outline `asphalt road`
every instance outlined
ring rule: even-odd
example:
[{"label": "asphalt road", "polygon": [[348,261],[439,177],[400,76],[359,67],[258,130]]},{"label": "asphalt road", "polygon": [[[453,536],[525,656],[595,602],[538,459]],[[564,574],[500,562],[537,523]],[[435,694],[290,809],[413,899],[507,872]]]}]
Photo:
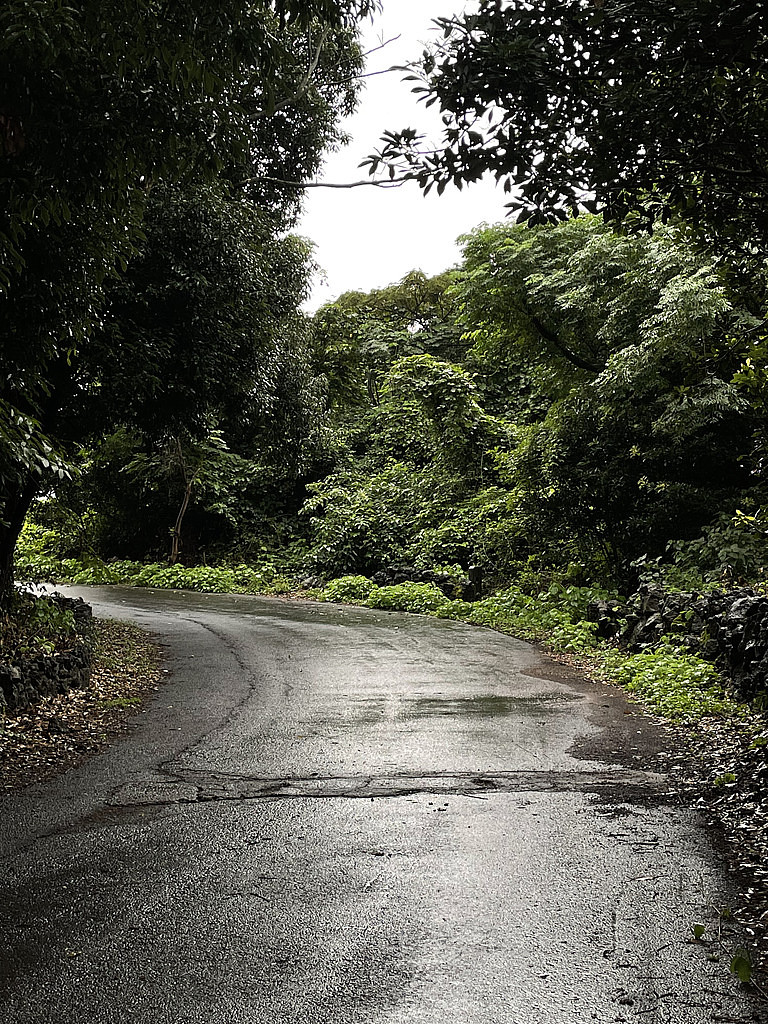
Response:
[{"label": "asphalt road", "polygon": [[[353,608],[255,598],[83,587],[97,614],[134,620],[155,632],[166,647],[168,680],[127,737],[60,779],[1,798],[0,936],[3,940],[0,1019],[5,1024],[305,1024],[584,1024],[632,1021],[689,1023],[768,1021],[768,1013],[728,973],[730,937],[718,941],[719,912],[734,901],[712,839],[697,816],[665,796],[663,735],[610,688],[587,683],[515,639],[455,623]],[[692,942],[692,924],[707,922],[707,942]]]}]

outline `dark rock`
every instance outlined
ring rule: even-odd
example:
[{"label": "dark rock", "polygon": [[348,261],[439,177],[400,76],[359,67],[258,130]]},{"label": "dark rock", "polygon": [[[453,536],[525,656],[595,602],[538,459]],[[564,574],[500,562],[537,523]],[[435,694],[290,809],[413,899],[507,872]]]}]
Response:
[{"label": "dark rock", "polygon": [[760,608],[761,603],[764,603],[765,599],[758,596],[747,596],[737,599],[731,606],[728,612],[728,619],[735,621],[743,621],[756,613]]},{"label": "dark rock", "polygon": [[[748,699],[768,694],[768,597],[743,587],[729,592],[715,591],[709,594],[681,593],[669,594],[643,586],[629,599],[625,615],[625,623],[617,638],[624,648],[639,649],[654,644],[663,636],[669,636],[686,648],[715,663],[731,681],[740,695]],[[596,608],[590,617],[594,614],[602,615],[602,609]]]},{"label": "dark rock", "polygon": [[85,640],[92,614],[91,608],[80,599],[62,598],[57,595],[56,600],[74,613],[78,638],[69,650],[55,652],[49,655],[40,654],[30,658],[20,658],[16,664],[0,663],[0,706],[4,705],[8,710],[20,710],[36,703],[46,696],[68,693],[72,689],[84,689],[90,685],[91,671],[91,651]]},{"label": "dark rock", "polygon": [[[626,606],[614,601],[600,599],[590,602],[587,608],[587,621],[597,623],[597,635],[604,639],[611,639],[617,635],[622,627],[627,625],[627,611]],[[633,626],[639,621],[636,615],[633,619]]]},{"label": "dark rock", "polygon": [[300,585],[301,589],[318,589],[323,587],[324,582],[319,576],[307,576],[300,581]]},{"label": "dark rock", "polygon": [[481,600],[483,592],[483,572],[481,567],[476,565],[470,565],[468,571],[468,580],[467,584],[464,588],[464,596],[466,600],[471,601]]},{"label": "dark rock", "polygon": [[93,614],[91,606],[86,603],[82,598],[74,598],[66,597],[60,594],[53,594],[51,598],[59,607],[72,612],[75,622],[78,627],[90,623]]}]

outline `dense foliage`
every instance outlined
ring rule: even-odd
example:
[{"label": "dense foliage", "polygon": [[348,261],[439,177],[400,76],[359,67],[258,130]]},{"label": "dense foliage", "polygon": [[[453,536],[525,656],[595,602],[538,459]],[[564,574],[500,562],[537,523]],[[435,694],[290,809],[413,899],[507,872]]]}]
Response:
[{"label": "dense foliage", "polygon": [[[652,237],[614,235],[598,218],[584,216],[553,227],[483,227],[465,239],[463,266],[439,282],[446,294],[440,321],[411,324],[406,344],[370,346],[393,331],[393,314],[381,304],[381,294],[348,296],[318,314],[315,323],[336,374],[338,352],[345,351],[346,405],[338,389],[334,400],[337,452],[334,470],[312,486],[306,509],[313,518],[315,564],[323,574],[374,573],[405,565],[417,573],[454,564],[481,567],[488,583],[499,585],[537,568],[567,572],[576,578],[631,582],[633,561],[662,556],[670,540],[692,541],[717,514],[759,502],[758,462],[746,458],[761,420],[738,378],[759,322],[734,298],[718,265],[700,255],[678,229],[660,227]],[[454,363],[438,357],[447,337]],[[361,320],[367,325],[363,340],[355,333]],[[376,388],[365,387],[374,373]]]},{"label": "dense foliage", "polygon": [[[630,587],[644,574],[694,579],[754,576],[766,550],[760,514],[763,417],[744,372],[762,325],[741,303],[718,264],[702,255],[679,228],[659,226],[653,236],[616,235],[597,217],[585,216],[554,226],[483,226],[464,239],[464,260],[457,270],[431,280],[415,272],[388,289],[344,295],[308,321],[293,317],[261,341],[264,312],[279,310],[281,282],[258,243],[253,261],[237,263],[253,236],[229,230],[226,242],[215,242],[221,224],[198,217],[205,205],[163,203],[156,265],[146,270],[140,257],[121,283],[114,332],[132,325],[125,343],[168,352],[167,325],[182,324],[189,344],[172,383],[148,361],[126,405],[126,421],[147,394],[148,410],[83,458],[81,479],[38,507],[35,518],[58,534],[46,553],[54,557],[159,558],[170,550],[176,559],[284,560],[296,580],[360,575],[387,586],[407,581],[436,585],[454,598],[514,584],[533,594],[551,580]],[[220,365],[232,348],[227,325],[243,299],[249,344],[235,357],[242,370],[238,389],[216,393],[231,377]],[[199,267],[210,243],[224,272],[199,281],[162,245],[190,237]],[[179,432],[175,403],[183,408],[195,393],[203,432]],[[195,389],[196,360],[209,367],[203,387]],[[167,400],[152,413],[157,387]],[[214,326],[221,331],[222,357],[217,356]],[[278,246],[279,268],[292,265]],[[678,568],[662,569],[671,554]]]},{"label": "dense foliage", "polygon": [[[418,271],[370,294],[347,293],[309,318],[298,312],[313,268],[309,245],[289,235],[305,181],[343,137],[339,119],[354,106],[362,65],[355,27],[374,0],[266,0],[244,5],[110,0],[75,4],[9,0],[0,17],[0,662],[66,645],[73,624],[54,602],[13,594],[13,549],[21,531],[17,579],[246,593],[299,592],[317,599],[461,620],[547,643],[624,686],[654,711],[701,734],[700,747],[732,743],[732,755],[707,756],[712,789],[745,791],[739,810],[764,834],[768,624],[765,567],[768,556],[768,333],[765,328],[765,259],[768,252],[768,27],[761,5],[711,0],[481,0],[461,15],[440,20],[444,39],[414,67],[418,93],[443,111],[444,138],[429,147],[411,130],[387,134],[368,164],[440,191],[490,172],[503,182],[519,223],[481,227],[465,237],[462,264],[431,280]],[[738,820],[739,862],[754,874],[744,830]],[[748,958],[730,969],[748,981]]]},{"label": "dense foliage", "polygon": [[647,224],[673,213],[692,223],[709,239],[743,256],[765,251],[768,240],[768,138],[764,129],[768,108],[768,17],[763,5],[739,0],[598,0],[544,0],[540,2],[481,0],[476,9],[438,20],[444,40],[426,51],[412,71],[416,91],[427,103],[439,105],[445,126],[440,141],[426,140],[411,129],[386,133],[381,151],[369,160],[373,172],[383,163],[399,173],[414,177],[426,190],[474,181],[489,170],[504,182],[521,217],[532,223],[553,222],[583,208],[602,208],[614,223],[632,216]]},{"label": "dense foliage", "polygon": [[[247,390],[260,351],[262,376],[271,335],[295,310],[307,271],[306,255],[277,240],[296,215],[301,190],[283,182],[302,182],[317,170],[324,151],[340,142],[339,118],[353,107],[362,60],[355,36],[355,21],[372,6],[365,0],[236,4],[121,3],[64,5],[14,0],[0,11],[0,301],[3,327],[0,339],[0,599],[10,593],[12,548],[29,504],[44,480],[71,474],[72,448],[105,431],[105,412],[116,426],[125,425],[125,409],[151,433],[161,407],[175,429],[206,433],[205,417],[222,394]],[[182,324],[167,330],[169,315],[194,294],[187,321],[196,323],[198,343],[188,350]],[[190,394],[191,378],[210,389],[200,402]],[[166,388],[175,395],[168,405],[150,400]],[[226,286],[223,277],[242,261],[244,270]],[[156,284],[152,273],[162,264],[166,280]],[[150,402],[151,422],[141,420]]]}]

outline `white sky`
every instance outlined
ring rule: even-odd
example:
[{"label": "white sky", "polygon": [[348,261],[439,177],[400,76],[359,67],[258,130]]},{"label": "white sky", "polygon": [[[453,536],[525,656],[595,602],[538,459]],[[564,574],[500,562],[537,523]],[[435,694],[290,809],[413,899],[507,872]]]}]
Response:
[{"label": "white sky", "polygon": [[[310,311],[350,290],[368,291],[396,281],[415,268],[434,276],[458,262],[461,253],[454,239],[484,221],[493,222],[504,220],[507,197],[492,179],[465,186],[461,192],[450,186],[439,198],[434,191],[424,197],[415,182],[393,189],[366,187],[345,190],[317,188],[307,190],[303,216],[295,230],[315,242],[315,258],[326,273],[326,281],[318,279],[306,308]],[[396,72],[367,78],[357,112],[343,124],[352,141],[343,151],[329,156],[320,181],[349,182],[367,178],[367,171],[358,167],[361,160],[378,147],[379,136],[386,129],[416,128],[437,135],[441,122],[436,106],[426,109],[409,90],[414,83],[402,83],[402,73]],[[368,57],[368,71],[376,71],[417,58],[431,34],[431,19],[460,12],[468,5],[462,0],[383,0],[384,12],[364,28],[365,51],[398,34],[402,38]]]}]

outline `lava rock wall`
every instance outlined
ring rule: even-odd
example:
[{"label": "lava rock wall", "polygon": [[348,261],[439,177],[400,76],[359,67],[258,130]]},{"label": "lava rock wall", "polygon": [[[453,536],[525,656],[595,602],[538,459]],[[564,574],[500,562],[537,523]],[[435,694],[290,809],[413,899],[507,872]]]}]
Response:
[{"label": "lava rock wall", "polygon": [[670,593],[643,585],[624,605],[614,602],[594,601],[589,610],[589,619],[597,623],[599,636],[616,639],[621,646],[631,650],[643,650],[664,638],[687,647],[694,653],[711,661],[730,679],[740,696],[750,700],[762,695],[768,696],[768,596],[746,588],[702,594],[681,592]]},{"label": "lava rock wall", "polygon": [[21,710],[48,696],[67,693],[72,689],[87,688],[91,678],[91,651],[87,639],[92,613],[91,607],[80,599],[71,599],[57,595],[54,599],[60,606],[73,612],[76,628],[76,634],[67,650],[23,658],[12,664],[0,662],[0,711],[4,708],[13,711]]}]

